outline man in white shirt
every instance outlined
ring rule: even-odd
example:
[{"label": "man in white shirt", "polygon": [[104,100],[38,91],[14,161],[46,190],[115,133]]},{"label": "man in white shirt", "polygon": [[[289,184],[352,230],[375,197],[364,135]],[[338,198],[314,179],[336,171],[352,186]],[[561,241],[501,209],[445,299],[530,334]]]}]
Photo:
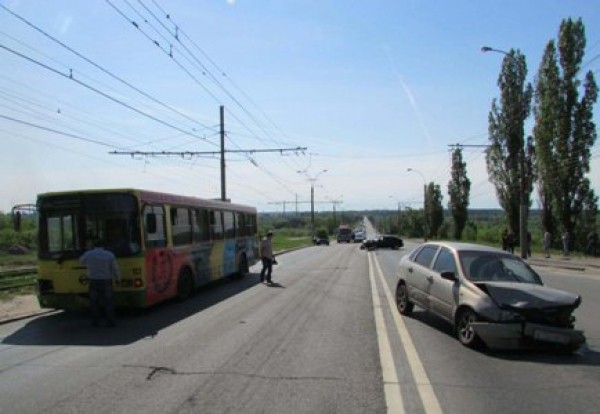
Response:
[{"label": "man in white shirt", "polygon": [[115,317],[113,300],[112,281],[119,283],[120,276],[115,255],[111,252],[104,249],[100,240],[96,239],[94,242],[94,248],[83,254],[79,259],[80,263],[86,266],[87,270],[89,289],[89,296],[91,304],[92,322],[92,326],[98,326],[101,313],[103,312],[108,322],[109,326],[115,326]]}]

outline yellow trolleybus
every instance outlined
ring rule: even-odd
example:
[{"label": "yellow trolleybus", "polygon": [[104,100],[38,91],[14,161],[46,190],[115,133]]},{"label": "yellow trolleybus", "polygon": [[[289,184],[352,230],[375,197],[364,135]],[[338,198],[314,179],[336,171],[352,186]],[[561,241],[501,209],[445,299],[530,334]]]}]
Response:
[{"label": "yellow trolleybus", "polygon": [[121,307],[144,308],[174,297],[185,299],[199,286],[230,276],[243,276],[258,259],[257,212],[255,208],[226,202],[132,189],[94,190],[39,194],[37,202],[39,217],[39,237],[38,241],[39,267],[38,273],[39,301],[42,307],[77,310],[89,306],[86,269],[78,260],[85,250],[89,240],[100,238],[105,247],[117,256],[122,280],[115,288],[115,304]]}]

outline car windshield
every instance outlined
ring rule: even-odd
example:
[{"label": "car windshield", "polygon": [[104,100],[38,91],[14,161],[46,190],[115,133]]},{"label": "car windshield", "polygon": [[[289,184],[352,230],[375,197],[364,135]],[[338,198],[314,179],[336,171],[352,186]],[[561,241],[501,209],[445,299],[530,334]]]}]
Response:
[{"label": "car windshield", "polygon": [[540,277],[524,262],[514,255],[491,252],[467,251],[463,251],[458,253],[465,277],[474,282],[508,282],[525,283],[542,284]]}]

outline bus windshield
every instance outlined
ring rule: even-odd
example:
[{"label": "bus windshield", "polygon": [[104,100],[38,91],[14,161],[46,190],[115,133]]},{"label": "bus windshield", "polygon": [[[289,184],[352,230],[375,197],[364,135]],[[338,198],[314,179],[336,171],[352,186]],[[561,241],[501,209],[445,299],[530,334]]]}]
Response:
[{"label": "bus windshield", "polygon": [[61,196],[46,196],[39,199],[38,206],[40,215],[39,236],[39,258],[54,259],[78,258],[89,246],[91,242],[96,239],[101,240],[105,248],[119,257],[135,255],[140,252],[140,232],[138,222],[137,204],[134,195],[121,194],[72,194]]}]

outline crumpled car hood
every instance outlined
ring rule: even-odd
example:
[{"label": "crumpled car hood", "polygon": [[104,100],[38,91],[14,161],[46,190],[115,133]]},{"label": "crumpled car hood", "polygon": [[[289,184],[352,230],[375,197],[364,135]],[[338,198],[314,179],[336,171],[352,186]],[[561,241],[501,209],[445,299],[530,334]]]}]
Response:
[{"label": "crumpled car hood", "polygon": [[475,283],[484,289],[495,302],[501,307],[506,306],[521,310],[534,309],[553,308],[570,306],[574,308],[578,307],[581,301],[581,297],[576,294],[540,285],[525,283],[487,282]]}]

